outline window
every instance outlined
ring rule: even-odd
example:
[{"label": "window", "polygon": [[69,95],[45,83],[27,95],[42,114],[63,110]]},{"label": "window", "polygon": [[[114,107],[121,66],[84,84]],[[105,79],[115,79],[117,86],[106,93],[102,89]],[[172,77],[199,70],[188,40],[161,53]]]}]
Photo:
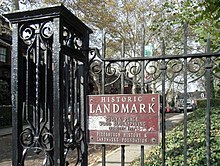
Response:
[{"label": "window", "polygon": [[7,49],[5,47],[1,47],[0,45],[0,62],[6,62],[7,56]]}]

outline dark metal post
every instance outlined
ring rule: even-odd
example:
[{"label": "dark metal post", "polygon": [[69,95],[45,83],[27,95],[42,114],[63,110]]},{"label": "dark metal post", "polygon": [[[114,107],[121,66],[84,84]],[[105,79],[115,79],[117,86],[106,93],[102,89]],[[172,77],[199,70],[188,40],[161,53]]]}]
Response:
[{"label": "dark metal post", "polygon": [[[125,164],[125,145],[121,145],[121,166],[124,166]],[[125,77],[125,73],[123,72],[121,76],[121,94],[124,94]],[[124,58],[125,56],[125,42],[123,37],[122,39],[122,43],[121,48],[122,46],[121,53],[122,51],[121,55],[121,58]],[[124,71],[125,64],[124,60],[122,63],[121,61],[122,68]]]},{"label": "dark metal post", "polygon": [[18,24],[14,24],[13,27],[13,39],[12,44],[13,42],[12,55],[11,66],[12,72],[11,76],[12,76],[11,80],[12,108],[12,134],[13,132],[12,138],[13,142],[12,143],[12,150],[13,148],[12,155],[12,164],[13,166],[17,166],[19,165],[19,161],[21,161],[23,148],[22,147],[18,139],[22,130],[22,110],[24,109],[23,104],[23,84],[22,86],[23,78],[23,74],[22,70],[23,66],[23,58],[18,48],[19,48],[20,44],[18,41]]},{"label": "dark metal post", "polygon": [[53,101],[54,105],[53,109],[54,117],[54,134],[55,140],[54,145],[55,143],[54,150],[54,156],[55,160],[54,163],[56,166],[63,165],[64,163],[64,151],[63,142],[62,142],[64,137],[63,136],[64,132],[63,131],[64,126],[63,125],[63,105],[62,101],[63,93],[62,79],[63,73],[61,69],[62,65],[62,63],[64,60],[60,53],[61,47],[60,41],[61,41],[60,35],[61,33],[60,20],[59,18],[55,18],[54,20],[54,24],[55,28],[59,31],[56,33],[54,33],[54,38],[53,36],[54,43],[53,48],[54,46],[54,51],[52,56],[53,60],[54,68],[53,88],[54,86],[53,93],[54,98]]},{"label": "dark metal post", "polygon": [[[102,71],[101,76],[102,74],[101,81],[101,94],[104,94],[105,92],[105,61],[103,61],[102,64]],[[103,34],[102,38],[103,36],[102,41],[102,57],[105,58],[106,50],[106,39],[105,37],[106,33],[103,29],[103,33],[102,36]],[[102,144],[102,166],[105,166],[106,162],[106,148],[105,144]]]},{"label": "dark metal post", "polygon": [[[188,165],[187,164],[187,100],[188,96],[187,91],[187,79],[188,81],[187,74],[188,67],[187,64],[187,58],[184,58],[184,166]],[[188,26],[186,20],[184,23],[184,55],[187,55],[187,28]]]},{"label": "dark metal post", "polygon": [[[211,102],[212,94],[211,84],[213,77],[212,79],[211,73],[212,67],[212,63],[211,58],[207,58],[206,67],[206,74],[207,90],[207,101],[206,118],[206,148],[207,152],[206,156],[207,160],[207,166],[210,166],[211,164],[211,153],[210,142],[210,138],[211,132],[210,134],[211,124],[210,114],[211,108]],[[207,45],[207,52],[210,53],[210,35],[208,36]]]},{"label": "dark metal post", "polygon": [[[14,13],[9,13],[5,16],[11,21],[13,28],[12,73],[12,83],[13,139],[13,166],[20,166],[24,165],[27,156],[33,149],[35,154],[43,153],[45,157],[42,161],[47,165],[57,165],[55,166],[65,165],[69,163],[67,156],[69,150],[77,148],[77,165],[80,161],[83,165],[87,165],[87,139],[86,135],[87,131],[86,125],[86,96],[88,81],[88,60],[89,34],[93,32],[66,8],[62,5],[57,5],[52,7],[38,9],[31,11],[18,11]],[[80,107],[83,110],[74,109],[75,115],[78,110],[81,114],[77,117],[73,116],[69,120],[67,115],[68,106],[73,104],[73,99],[78,99],[78,93],[82,95],[80,99],[82,104]],[[82,73],[77,70],[78,64],[83,64],[81,69]],[[78,102],[74,100],[75,107]],[[76,64],[73,69],[73,61]],[[73,88],[79,90],[73,92]],[[76,125],[70,127],[70,123]],[[76,86],[73,82],[77,82]],[[73,73],[73,70],[78,72]],[[77,120],[77,125],[74,124]]]},{"label": "dark metal post", "polygon": [[[145,31],[143,23],[142,25],[142,37],[141,52],[141,57],[144,57],[145,41]],[[145,71],[144,66],[144,61],[142,61],[141,68],[141,72],[142,70],[141,75],[141,79],[142,77],[141,82],[141,93],[144,94],[144,77],[145,79],[144,73],[144,69]],[[141,145],[141,166],[144,166],[144,145]]]},{"label": "dark metal post", "polygon": [[[165,86],[166,74],[165,76],[166,72],[166,66],[164,58],[162,61],[162,65],[160,69],[162,73],[162,119],[161,117],[162,124],[161,122],[162,128],[162,165],[165,166],[165,151],[166,145],[165,147],[166,141],[166,125],[165,120],[166,104],[166,99]],[[162,44],[162,55],[165,56],[165,44],[163,39]]]},{"label": "dark metal post", "polygon": [[82,158],[83,160],[82,165],[88,165],[88,143],[87,145],[88,139],[88,127],[87,122],[88,116],[88,112],[86,108],[87,108],[87,98],[89,75],[89,56],[88,58],[89,52],[88,48],[89,46],[89,34],[88,30],[84,37],[84,47],[86,51],[82,53],[85,55],[86,59],[85,63],[84,64],[82,69],[83,71],[83,76],[82,78],[83,82],[81,82],[82,91],[81,100],[83,103],[81,104],[85,107],[81,109],[82,113],[82,121],[81,123],[82,129],[84,133],[84,138],[82,148],[83,153],[82,154]]}]

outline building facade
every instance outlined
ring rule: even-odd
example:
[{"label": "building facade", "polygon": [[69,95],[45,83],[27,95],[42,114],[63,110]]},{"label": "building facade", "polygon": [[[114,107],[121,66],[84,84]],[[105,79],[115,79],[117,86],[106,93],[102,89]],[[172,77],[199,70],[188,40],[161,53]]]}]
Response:
[{"label": "building facade", "polygon": [[11,50],[12,40],[11,33],[11,29],[9,21],[2,16],[0,14],[0,80],[2,81],[6,81],[9,85],[10,87],[11,69]]}]

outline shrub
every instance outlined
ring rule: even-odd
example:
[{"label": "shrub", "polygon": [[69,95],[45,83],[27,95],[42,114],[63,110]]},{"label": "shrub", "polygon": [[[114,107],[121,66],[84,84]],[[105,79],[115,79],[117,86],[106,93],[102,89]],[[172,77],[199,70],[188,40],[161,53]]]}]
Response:
[{"label": "shrub", "polygon": [[0,106],[0,128],[8,126],[11,126],[12,122],[12,117],[11,106],[6,106],[2,105],[4,106]]},{"label": "shrub", "polygon": [[[196,166],[206,165],[206,113],[205,109],[198,109],[188,116],[187,127],[187,165],[191,165]],[[184,162],[184,125],[181,123],[172,130],[166,134],[166,152],[165,159],[166,165],[172,166],[175,165],[182,166]],[[220,112],[220,109],[213,108],[211,111],[211,151],[211,166],[219,166],[220,164],[220,120],[219,116]],[[157,166],[162,165],[161,145],[151,149],[146,155],[145,164],[147,166]],[[134,165],[141,165],[137,160]]]},{"label": "shrub", "polygon": [[[207,100],[205,99],[203,100],[197,100],[197,107],[200,108],[206,108],[207,106]],[[211,100],[211,107],[220,107],[220,98],[214,98],[212,99]]]}]

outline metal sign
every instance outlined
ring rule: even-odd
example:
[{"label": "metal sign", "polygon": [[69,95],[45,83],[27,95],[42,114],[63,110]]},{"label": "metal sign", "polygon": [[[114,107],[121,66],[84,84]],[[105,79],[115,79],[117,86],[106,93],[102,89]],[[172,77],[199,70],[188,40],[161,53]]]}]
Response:
[{"label": "metal sign", "polygon": [[89,126],[88,125],[89,133],[89,143],[93,144],[148,144],[153,145],[159,143],[159,108],[160,110],[159,101],[159,94],[140,94],[130,95],[125,94],[121,95],[88,95],[88,108],[89,114],[88,118]]}]

